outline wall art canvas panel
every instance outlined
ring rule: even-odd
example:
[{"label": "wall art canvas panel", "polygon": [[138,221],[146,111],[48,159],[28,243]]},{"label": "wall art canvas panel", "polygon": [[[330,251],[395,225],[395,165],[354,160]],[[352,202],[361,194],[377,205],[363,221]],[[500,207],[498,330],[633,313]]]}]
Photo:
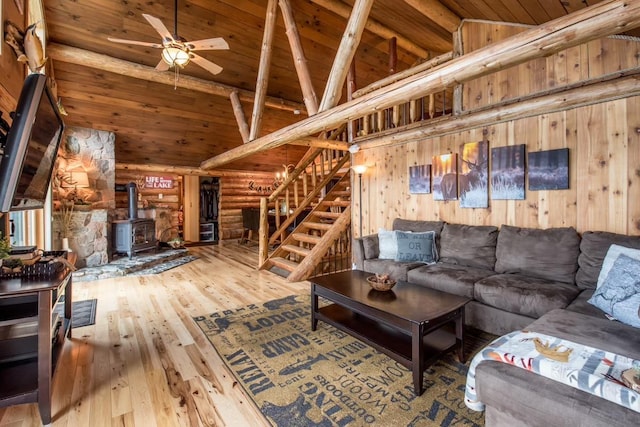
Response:
[{"label": "wall art canvas panel", "polygon": [[525,200],[525,156],[526,144],[518,145],[492,148],[491,163],[491,198],[498,200]]},{"label": "wall art canvas panel", "polygon": [[427,165],[409,166],[409,190],[411,194],[427,194],[431,193],[431,164]]},{"label": "wall art canvas panel", "polygon": [[569,148],[560,149],[528,153],[528,168],[529,190],[556,190],[569,188]]},{"label": "wall art canvas panel", "polygon": [[459,173],[458,179],[459,183],[460,206],[466,208],[488,208],[489,189],[488,180],[488,165],[489,145],[488,141],[480,141],[460,145],[459,165],[458,169]]},{"label": "wall art canvas panel", "polygon": [[457,156],[455,153],[433,156],[432,168],[433,176],[433,196],[434,200],[442,201],[447,200],[457,200]]}]

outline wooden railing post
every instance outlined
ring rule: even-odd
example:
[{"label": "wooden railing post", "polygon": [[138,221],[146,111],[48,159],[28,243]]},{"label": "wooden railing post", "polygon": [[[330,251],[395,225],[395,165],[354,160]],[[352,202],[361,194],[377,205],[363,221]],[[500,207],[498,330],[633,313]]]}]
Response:
[{"label": "wooden railing post", "polygon": [[268,233],[269,229],[268,220],[268,201],[267,197],[261,197],[260,202],[260,216],[259,239],[259,268],[267,260],[268,256],[268,243],[269,237]]}]

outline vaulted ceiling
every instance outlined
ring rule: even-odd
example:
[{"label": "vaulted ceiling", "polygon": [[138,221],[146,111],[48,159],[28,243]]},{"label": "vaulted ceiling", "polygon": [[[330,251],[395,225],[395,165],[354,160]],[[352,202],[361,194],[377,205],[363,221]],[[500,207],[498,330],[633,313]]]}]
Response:
[{"label": "vaulted ceiling", "polygon": [[[158,17],[173,33],[174,25],[174,0],[85,0],[81,1],[45,0],[45,11],[49,41],[58,93],[69,115],[64,119],[67,125],[113,131],[116,135],[116,159],[118,163],[155,164],[196,167],[204,160],[227,151],[244,143],[229,98],[170,84],[176,78],[186,80],[186,76],[240,90],[245,95],[242,99],[244,114],[250,123],[253,105],[249,100],[256,86],[268,0],[178,0],[178,34],[188,40],[223,37],[231,48],[227,51],[202,51],[197,53],[223,67],[223,72],[214,76],[191,62],[177,74],[166,70],[169,84],[132,76],[128,63],[139,64],[152,71],[160,59],[160,50],[148,47],[113,43],[107,37],[160,43],[160,36],[143,17],[143,13]],[[589,0],[375,0],[368,23],[355,57],[357,86],[362,87],[389,74],[389,34],[397,36],[397,72],[406,69],[418,61],[450,51],[452,47],[452,33],[461,19],[481,19],[537,25],[599,2]],[[354,0],[280,0],[290,4],[317,97],[321,99],[334,57],[341,40]],[[288,107],[266,108],[260,136],[305,118],[305,113],[295,114],[293,109],[305,107],[282,15],[278,9],[267,95],[273,103],[283,103]],[[283,163],[297,160],[307,149],[302,146],[287,145],[227,164],[224,168],[263,171],[273,171]],[[97,62],[90,64],[83,57],[92,53],[99,54]],[[108,71],[107,64],[119,66],[120,72]]]}]

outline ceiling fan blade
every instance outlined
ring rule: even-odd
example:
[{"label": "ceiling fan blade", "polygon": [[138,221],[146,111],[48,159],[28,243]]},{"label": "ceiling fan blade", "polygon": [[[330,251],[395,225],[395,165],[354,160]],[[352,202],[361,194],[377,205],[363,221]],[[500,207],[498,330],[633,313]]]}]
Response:
[{"label": "ceiling fan blade", "polygon": [[159,63],[156,65],[155,70],[158,71],[166,71],[170,69],[169,64],[167,64],[162,58]]},{"label": "ceiling fan blade", "polygon": [[224,69],[216,64],[208,60],[193,53],[190,53],[191,61],[215,75],[220,73]]},{"label": "ceiling fan blade", "polygon": [[116,38],[108,37],[107,39],[112,42],[120,43],[137,45],[156,48],[163,48],[163,45],[158,43],[145,42],[141,41],[129,40]]},{"label": "ceiling fan blade", "polygon": [[229,49],[229,44],[221,37],[214,38],[199,40],[195,41],[185,42],[185,44],[189,49],[193,51],[198,50],[225,50]]},{"label": "ceiling fan blade", "polygon": [[162,22],[161,20],[157,18],[147,14],[141,14],[163,38],[163,40],[175,41],[173,36]]}]

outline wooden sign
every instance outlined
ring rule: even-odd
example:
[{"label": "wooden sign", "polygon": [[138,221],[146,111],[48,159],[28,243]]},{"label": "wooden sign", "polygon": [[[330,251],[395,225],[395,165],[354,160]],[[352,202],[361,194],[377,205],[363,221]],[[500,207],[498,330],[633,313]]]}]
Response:
[{"label": "wooden sign", "polygon": [[172,189],[173,187],[174,181],[172,177],[162,176],[145,176],[145,188],[160,189]]}]

